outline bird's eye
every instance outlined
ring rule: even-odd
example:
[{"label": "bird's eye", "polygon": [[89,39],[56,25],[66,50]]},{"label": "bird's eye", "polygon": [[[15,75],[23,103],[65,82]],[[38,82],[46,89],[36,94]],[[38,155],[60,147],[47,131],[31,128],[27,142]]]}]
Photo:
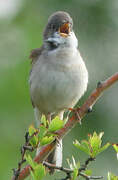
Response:
[{"label": "bird's eye", "polygon": [[56,30],[57,28],[55,24],[52,24],[51,27],[52,30]]},{"label": "bird's eye", "polygon": [[54,25],[51,27],[54,29],[57,27]]}]

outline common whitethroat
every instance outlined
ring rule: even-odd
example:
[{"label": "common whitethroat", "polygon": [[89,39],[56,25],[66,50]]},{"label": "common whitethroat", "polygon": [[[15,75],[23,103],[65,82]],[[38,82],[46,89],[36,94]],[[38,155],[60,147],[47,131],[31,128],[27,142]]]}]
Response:
[{"label": "common whitethroat", "polygon": [[[35,113],[37,121],[41,122],[40,121],[41,116],[43,113],[50,122],[52,117],[59,115],[62,120],[64,111],[69,108],[73,108],[87,89],[88,79],[88,73],[84,62],[79,52],[78,47],[78,41],[73,30],[73,20],[67,12],[59,11],[53,14],[49,17],[48,22],[44,30],[43,37],[43,44],[40,48],[34,49],[31,53],[30,57],[32,60],[32,67],[29,79],[30,86],[30,90],[31,98]],[[55,149],[48,157],[48,162],[55,164],[57,166],[62,166],[62,141],[60,140]]]}]

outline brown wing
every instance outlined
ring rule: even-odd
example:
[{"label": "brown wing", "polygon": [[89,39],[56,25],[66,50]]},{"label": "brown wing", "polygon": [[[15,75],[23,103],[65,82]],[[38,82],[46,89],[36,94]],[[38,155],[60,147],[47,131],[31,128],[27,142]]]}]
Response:
[{"label": "brown wing", "polygon": [[[31,60],[31,64],[34,65],[37,60],[38,60],[40,55],[41,55],[43,49],[43,45],[41,48],[37,48],[32,50],[29,57]],[[33,102],[32,97],[31,99],[32,105],[35,109],[35,104]],[[30,75],[32,71],[32,70],[31,68]],[[31,86],[31,82],[30,80],[30,84]]]},{"label": "brown wing", "polygon": [[32,59],[31,63],[32,65],[37,61],[39,56],[40,56],[42,52],[43,46],[41,48],[37,48],[32,50],[30,55],[29,58]]}]

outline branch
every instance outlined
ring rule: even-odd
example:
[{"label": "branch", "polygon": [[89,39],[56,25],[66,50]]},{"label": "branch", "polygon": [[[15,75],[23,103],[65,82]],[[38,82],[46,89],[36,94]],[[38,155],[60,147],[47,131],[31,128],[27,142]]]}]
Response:
[{"label": "branch", "polygon": [[[65,180],[69,178],[68,177],[72,177],[71,176],[70,174],[74,172],[74,170],[67,168],[55,166],[54,164],[51,164],[47,162],[43,162],[43,165],[47,166],[45,167],[56,169],[64,172],[68,175],[67,176],[65,179]],[[81,176],[87,179],[87,180],[94,179],[103,179],[103,176],[89,176],[82,172],[80,171],[82,170],[78,169],[78,176]]]},{"label": "branch", "polygon": [[[102,82],[99,82],[96,89],[94,90],[85,102],[81,107],[77,109],[77,113],[79,114],[79,118],[80,118],[82,119],[87,113],[89,109],[93,106],[101,95],[102,95],[103,91],[104,91],[118,81],[118,72],[106,80]],[[42,163],[48,156],[53,150],[54,149],[56,145],[56,141],[55,141],[48,145],[47,145],[44,147],[42,149],[39,153],[34,159],[34,161],[38,163]],[[68,122],[65,125],[62,129],[57,132],[59,140],[60,139],[62,139],[76,124],[80,119],[78,121],[78,119],[76,114],[73,114],[73,116],[69,118]],[[18,176],[17,180],[22,180],[26,178],[30,173],[30,165],[28,165],[22,169]],[[12,180],[16,180],[14,175],[12,178]]]}]

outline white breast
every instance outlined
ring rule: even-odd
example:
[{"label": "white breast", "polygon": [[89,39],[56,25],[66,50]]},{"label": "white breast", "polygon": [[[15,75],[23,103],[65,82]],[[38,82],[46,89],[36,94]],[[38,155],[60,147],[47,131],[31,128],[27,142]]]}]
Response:
[{"label": "white breast", "polygon": [[72,49],[73,48],[67,50],[63,49],[59,49],[52,52],[47,55],[41,55],[39,59],[35,64],[32,70],[32,72],[30,76],[30,91],[33,102],[40,112],[45,113],[51,112],[53,113],[57,113],[67,108],[73,107],[84,93],[86,91],[88,80],[88,73],[86,69],[85,65],[79,53],[76,48]]}]

